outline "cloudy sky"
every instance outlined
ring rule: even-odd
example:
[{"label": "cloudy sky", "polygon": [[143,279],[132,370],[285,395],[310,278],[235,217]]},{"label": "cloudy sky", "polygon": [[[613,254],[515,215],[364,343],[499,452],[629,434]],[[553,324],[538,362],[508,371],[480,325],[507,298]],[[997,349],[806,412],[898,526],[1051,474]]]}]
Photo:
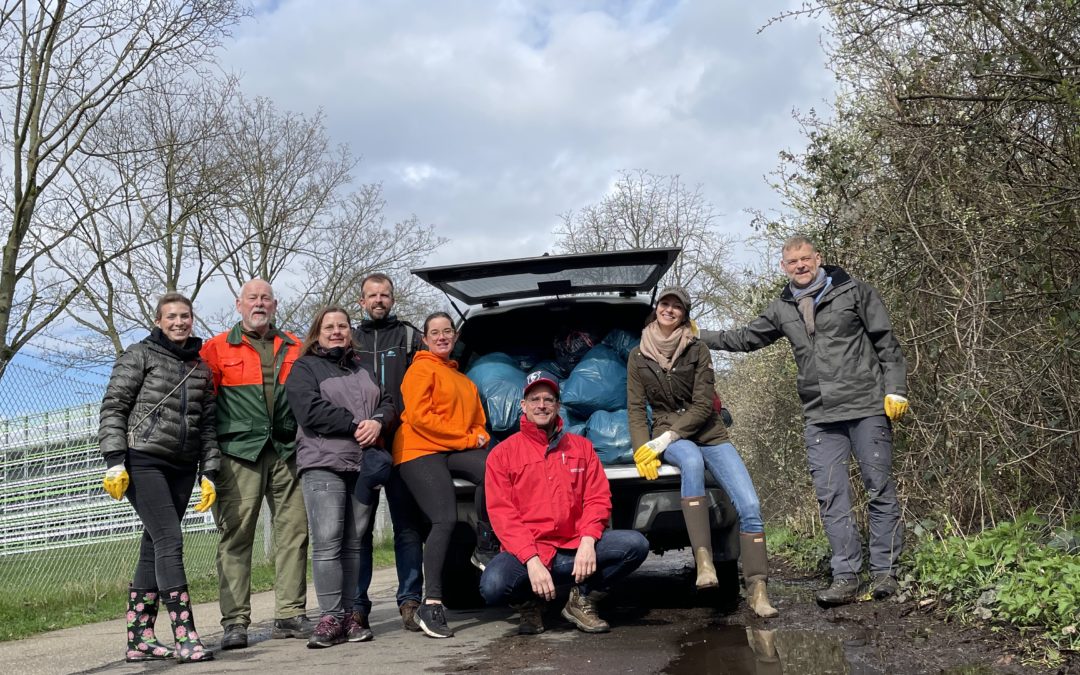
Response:
[{"label": "cloudy sky", "polygon": [[430,262],[436,264],[537,255],[551,249],[560,214],[600,200],[620,170],[646,169],[656,174],[680,174],[687,185],[699,185],[719,215],[719,228],[741,239],[751,234],[747,208],[776,208],[777,201],[762,177],[776,166],[778,150],[803,146],[792,110],[824,109],[831,96],[833,77],[824,69],[819,26],[808,20],[791,21],[758,31],[785,3],[697,0],[643,2],[570,0],[445,2],[413,0],[260,0],[219,59],[222,68],[240,73],[245,94],[273,97],[279,108],[307,113],[323,110],[333,140],[346,143],[363,159],[354,175],[361,182],[383,182],[391,219],[414,213],[452,241]]}]

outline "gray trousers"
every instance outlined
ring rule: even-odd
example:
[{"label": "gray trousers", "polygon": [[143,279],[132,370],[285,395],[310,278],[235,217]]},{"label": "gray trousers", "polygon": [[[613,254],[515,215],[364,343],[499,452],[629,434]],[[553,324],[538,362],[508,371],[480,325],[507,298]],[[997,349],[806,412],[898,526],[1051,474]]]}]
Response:
[{"label": "gray trousers", "polygon": [[809,466],[826,534],[832,548],[831,569],[834,578],[853,577],[862,571],[862,540],[853,513],[849,468],[852,454],[858,462],[863,483],[868,493],[869,553],[871,574],[896,573],[896,564],[902,549],[903,525],[894,482],[891,476],[892,450],[892,429],[886,417],[882,415],[826,424],[807,423],[805,433]]}]

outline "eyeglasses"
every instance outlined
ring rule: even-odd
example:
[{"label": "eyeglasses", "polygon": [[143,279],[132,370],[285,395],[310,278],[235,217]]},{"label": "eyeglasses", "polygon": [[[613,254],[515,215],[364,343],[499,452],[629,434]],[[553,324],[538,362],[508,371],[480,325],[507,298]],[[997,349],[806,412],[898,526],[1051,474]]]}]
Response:
[{"label": "eyeglasses", "polygon": [[448,328],[440,330],[431,330],[427,332],[428,337],[434,338],[439,336],[448,337],[453,337],[456,332],[453,328]]},{"label": "eyeglasses", "polygon": [[545,405],[550,406],[555,404],[559,401],[555,398],[550,396],[532,396],[525,399],[527,404],[534,406],[541,406]]}]

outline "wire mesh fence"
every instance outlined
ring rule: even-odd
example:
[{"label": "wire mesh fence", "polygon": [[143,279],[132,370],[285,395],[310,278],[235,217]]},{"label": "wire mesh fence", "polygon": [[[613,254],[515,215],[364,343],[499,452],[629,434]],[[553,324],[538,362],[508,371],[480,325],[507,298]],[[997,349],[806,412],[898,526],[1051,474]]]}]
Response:
[{"label": "wire mesh fence", "polygon": [[[81,378],[11,363],[0,381],[0,588],[8,597],[32,597],[44,589],[97,589],[124,588],[133,572],[143,527],[127,500],[115,501],[103,491],[102,482],[105,466],[97,445],[98,413],[106,382],[104,377]],[[189,507],[183,519],[185,568],[189,578],[216,577],[217,531],[210,512],[201,515]],[[263,505],[253,553],[253,565],[272,561],[269,510]],[[381,540],[390,529],[384,502],[376,517],[376,540]],[[197,504],[201,495],[197,485],[189,506]]]},{"label": "wire mesh fence", "polygon": [[[105,466],[97,445],[98,412],[105,385],[103,377],[83,379],[13,363],[4,372],[0,397],[0,585],[7,593],[33,595],[41,588],[108,588],[125,584],[132,574],[142,531],[141,523],[127,500],[114,501],[103,491],[101,482]],[[210,513],[200,514],[188,509],[182,524],[185,535],[185,562],[190,576],[214,576],[217,535]],[[265,540],[256,545],[256,556],[266,560]],[[200,494],[197,487],[191,501],[196,504]]]}]

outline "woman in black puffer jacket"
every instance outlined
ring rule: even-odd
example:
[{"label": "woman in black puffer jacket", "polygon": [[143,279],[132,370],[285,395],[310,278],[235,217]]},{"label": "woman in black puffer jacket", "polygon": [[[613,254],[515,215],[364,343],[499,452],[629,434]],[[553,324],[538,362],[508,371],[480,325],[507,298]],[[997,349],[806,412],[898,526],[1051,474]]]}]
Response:
[{"label": "woman in black puffer jacket", "polygon": [[[214,654],[204,648],[195,629],[183,563],[181,521],[193,491],[196,475],[201,473],[201,500],[195,510],[206,511],[215,499],[214,480],[220,461],[214,417],[214,387],[209,367],[198,357],[202,340],[191,336],[194,318],[191,300],[178,293],[169,293],[158,299],[154,329],[146,339],[128,348],[116,361],[100,410],[99,445],[108,467],[103,487],[115,499],[128,498],[144,526],[138,561],[128,596],[126,661],[132,662],[176,657],[180,662],[212,660]],[[169,610],[176,649],[165,647],[155,637],[154,626],[161,597]]]},{"label": "woman in black puffer jacket", "polygon": [[356,488],[365,450],[381,443],[382,430],[396,420],[395,406],[388,392],[382,391],[363,368],[354,348],[350,316],[341,307],[327,307],[317,314],[303,344],[301,356],[294,364],[285,385],[289,404],[298,425],[296,455],[311,533],[312,575],[322,616],[307,645],[312,648],[323,648],[346,642],[370,641],[374,636],[362,607],[358,606],[357,599],[362,536],[373,513],[357,496]]}]

